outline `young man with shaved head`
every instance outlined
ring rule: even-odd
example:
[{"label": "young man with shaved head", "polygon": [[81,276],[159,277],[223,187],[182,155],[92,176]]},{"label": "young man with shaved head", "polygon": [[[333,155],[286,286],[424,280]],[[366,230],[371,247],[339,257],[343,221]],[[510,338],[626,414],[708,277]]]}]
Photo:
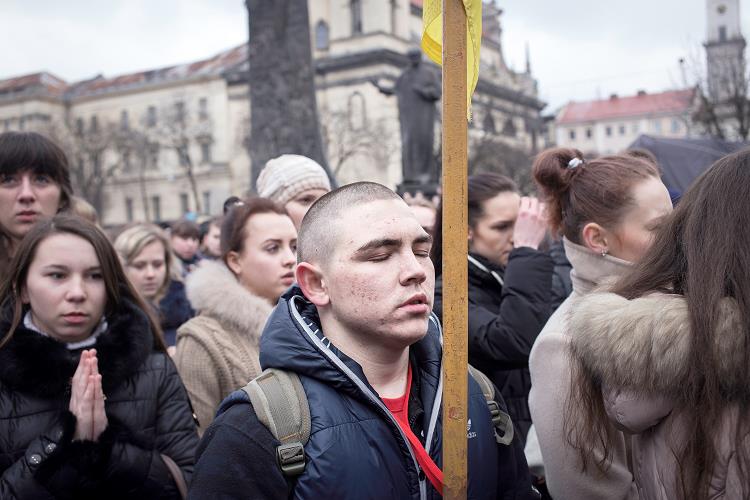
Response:
[{"label": "young man with shaved head", "polygon": [[[224,403],[200,445],[190,493],[193,498],[412,499],[439,498],[442,491],[442,416],[441,335],[439,323],[431,313],[435,272],[429,256],[431,237],[424,231],[405,202],[386,187],[373,183],[356,183],[341,187],[319,199],[303,219],[298,238],[297,285],[286,292],[270,317],[260,342],[260,360],[263,368],[275,368],[298,374],[310,408],[311,434],[304,448],[305,468],[297,478],[286,478],[277,462],[276,449],[280,444],[259,420],[245,392],[235,392]],[[538,499],[531,485],[524,456],[516,440],[508,446],[498,442],[487,402],[477,383],[470,377],[468,410],[469,498]]]}]

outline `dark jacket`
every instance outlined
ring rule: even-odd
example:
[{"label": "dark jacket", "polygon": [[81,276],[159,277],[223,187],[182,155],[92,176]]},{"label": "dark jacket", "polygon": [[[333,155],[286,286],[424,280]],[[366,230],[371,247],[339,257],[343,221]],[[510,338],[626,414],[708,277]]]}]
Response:
[{"label": "dark jacket", "polygon": [[185,287],[183,283],[175,280],[170,280],[167,292],[163,298],[159,301],[158,313],[160,321],[160,325],[164,334],[165,342],[168,346],[174,346],[176,343],[176,332],[179,327],[191,319],[195,314],[187,297]]},{"label": "dark jacket", "polygon": [[[469,262],[468,271],[468,296],[469,362],[489,377],[500,390],[519,434],[524,442],[531,422],[528,406],[528,396],[531,386],[528,364],[529,354],[536,338],[544,326],[551,313],[550,302],[551,277],[553,270],[553,260],[545,253],[529,248],[521,247],[511,252],[507,266],[503,270],[477,254],[470,254],[484,267],[498,275],[503,284],[490,273]],[[436,284],[434,311],[442,316],[442,276]]]},{"label": "dark jacket", "polygon": [[[109,329],[98,337],[95,345],[104,393],[108,426],[97,442],[72,440],[77,418],[68,411],[71,379],[77,366],[81,351],[69,351],[64,344],[20,326],[9,343],[0,350],[0,499],[34,499],[139,498],[180,498],[175,483],[160,455],[166,455],[179,465],[186,480],[190,480],[198,438],[186,392],[169,357],[153,348],[153,338],[145,314],[131,304],[124,304],[114,316],[108,318]],[[10,311],[6,309],[0,322],[0,333],[8,332]]]},{"label": "dark jacket", "polygon": [[[418,468],[411,448],[395,421],[366,379],[360,366],[330,343],[321,332],[315,308],[305,301],[297,287],[284,294],[271,316],[261,339],[261,365],[293,371],[299,375],[309,402],[311,415],[311,437],[305,448],[307,462],[304,472],[293,485],[288,485],[275,459],[275,448],[279,444],[258,420],[246,395],[241,391],[234,392],[222,405],[216,419],[206,432],[198,450],[196,469],[190,493],[191,498],[293,498],[423,499],[440,497]],[[526,463],[518,440],[511,446],[498,445],[495,440],[489,410],[476,382],[470,380],[468,409],[469,498],[537,499],[531,486]],[[440,333],[437,319],[432,319],[427,335],[410,348],[413,378],[412,395],[408,409],[412,431],[425,442],[425,447],[437,465],[442,466],[441,398],[442,394]]]},{"label": "dark jacket", "polygon": [[570,275],[572,270],[572,266],[565,253],[565,249],[561,240],[556,241],[551,244],[548,252],[554,263],[554,269],[552,277],[551,300],[551,310],[553,313],[572,292],[572,281]]}]

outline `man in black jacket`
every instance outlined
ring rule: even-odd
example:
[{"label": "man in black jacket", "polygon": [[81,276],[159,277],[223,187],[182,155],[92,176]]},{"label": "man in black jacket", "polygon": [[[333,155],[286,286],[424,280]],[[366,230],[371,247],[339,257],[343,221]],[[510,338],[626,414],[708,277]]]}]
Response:
[{"label": "man in black jacket", "polygon": [[[421,227],[406,204],[391,190],[375,183],[355,183],[329,193],[316,202],[305,217],[299,233],[297,285],[285,293],[270,318],[261,338],[260,361],[263,368],[276,368],[298,374],[309,405],[312,424],[310,438],[304,446],[305,462],[302,474],[292,480],[284,476],[276,461],[278,442],[259,421],[247,396],[241,390],[228,397],[201,442],[190,494],[194,498],[343,498],[376,499],[389,498],[438,499],[442,491],[441,334],[439,323],[431,313],[435,272],[429,257],[431,238]],[[507,445],[497,442],[487,402],[474,379],[470,377],[467,411],[470,426],[467,433],[469,471],[468,490],[470,498],[537,499],[518,439]]]}]

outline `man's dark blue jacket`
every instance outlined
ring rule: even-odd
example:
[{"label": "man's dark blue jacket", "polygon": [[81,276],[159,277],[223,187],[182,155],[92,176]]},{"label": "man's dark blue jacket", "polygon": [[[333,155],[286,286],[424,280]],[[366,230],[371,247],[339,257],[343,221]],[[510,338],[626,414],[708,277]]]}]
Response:
[{"label": "man's dark blue jacket", "polygon": [[[222,403],[218,416],[207,430],[198,450],[198,456],[189,498],[207,498],[394,499],[426,499],[440,497],[418,466],[411,446],[376,392],[368,383],[360,366],[329,342],[321,332],[316,309],[305,300],[298,288],[294,287],[282,297],[267,324],[261,339],[260,360],[263,368],[277,368],[296,372],[300,377],[309,402],[311,417],[311,437],[305,448],[307,463],[303,474],[292,484],[288,484],[276,462],[275,449],[279,444],[257,418],[245,393],[237,390]],[[487,403],[477,383],[470,378],[467,437],[469,458],[468,497],[474,499],[536,499],[523,453],[517,440],[510,446],[497,444]],[[411,427],[438,466],[442,466],[442,421],[441,334],[437,320],[432,317],[427,335],[409,348],[413,379],[408,413]]]}]

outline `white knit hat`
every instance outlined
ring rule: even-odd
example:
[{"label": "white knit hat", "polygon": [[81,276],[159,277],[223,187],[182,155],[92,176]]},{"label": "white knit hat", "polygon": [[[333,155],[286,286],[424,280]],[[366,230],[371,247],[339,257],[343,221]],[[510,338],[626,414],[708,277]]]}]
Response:
[{"label": "white knit hat", "polygon": [[327,191],[331,190],[330,182],[324,169],[315,161],[304,156],[292,154],[285,154],[270,160],[266,163],[257,180],[257,189],[259,196],[269,198],[282,206],[304,191],[312,189],[323,189]]}]

